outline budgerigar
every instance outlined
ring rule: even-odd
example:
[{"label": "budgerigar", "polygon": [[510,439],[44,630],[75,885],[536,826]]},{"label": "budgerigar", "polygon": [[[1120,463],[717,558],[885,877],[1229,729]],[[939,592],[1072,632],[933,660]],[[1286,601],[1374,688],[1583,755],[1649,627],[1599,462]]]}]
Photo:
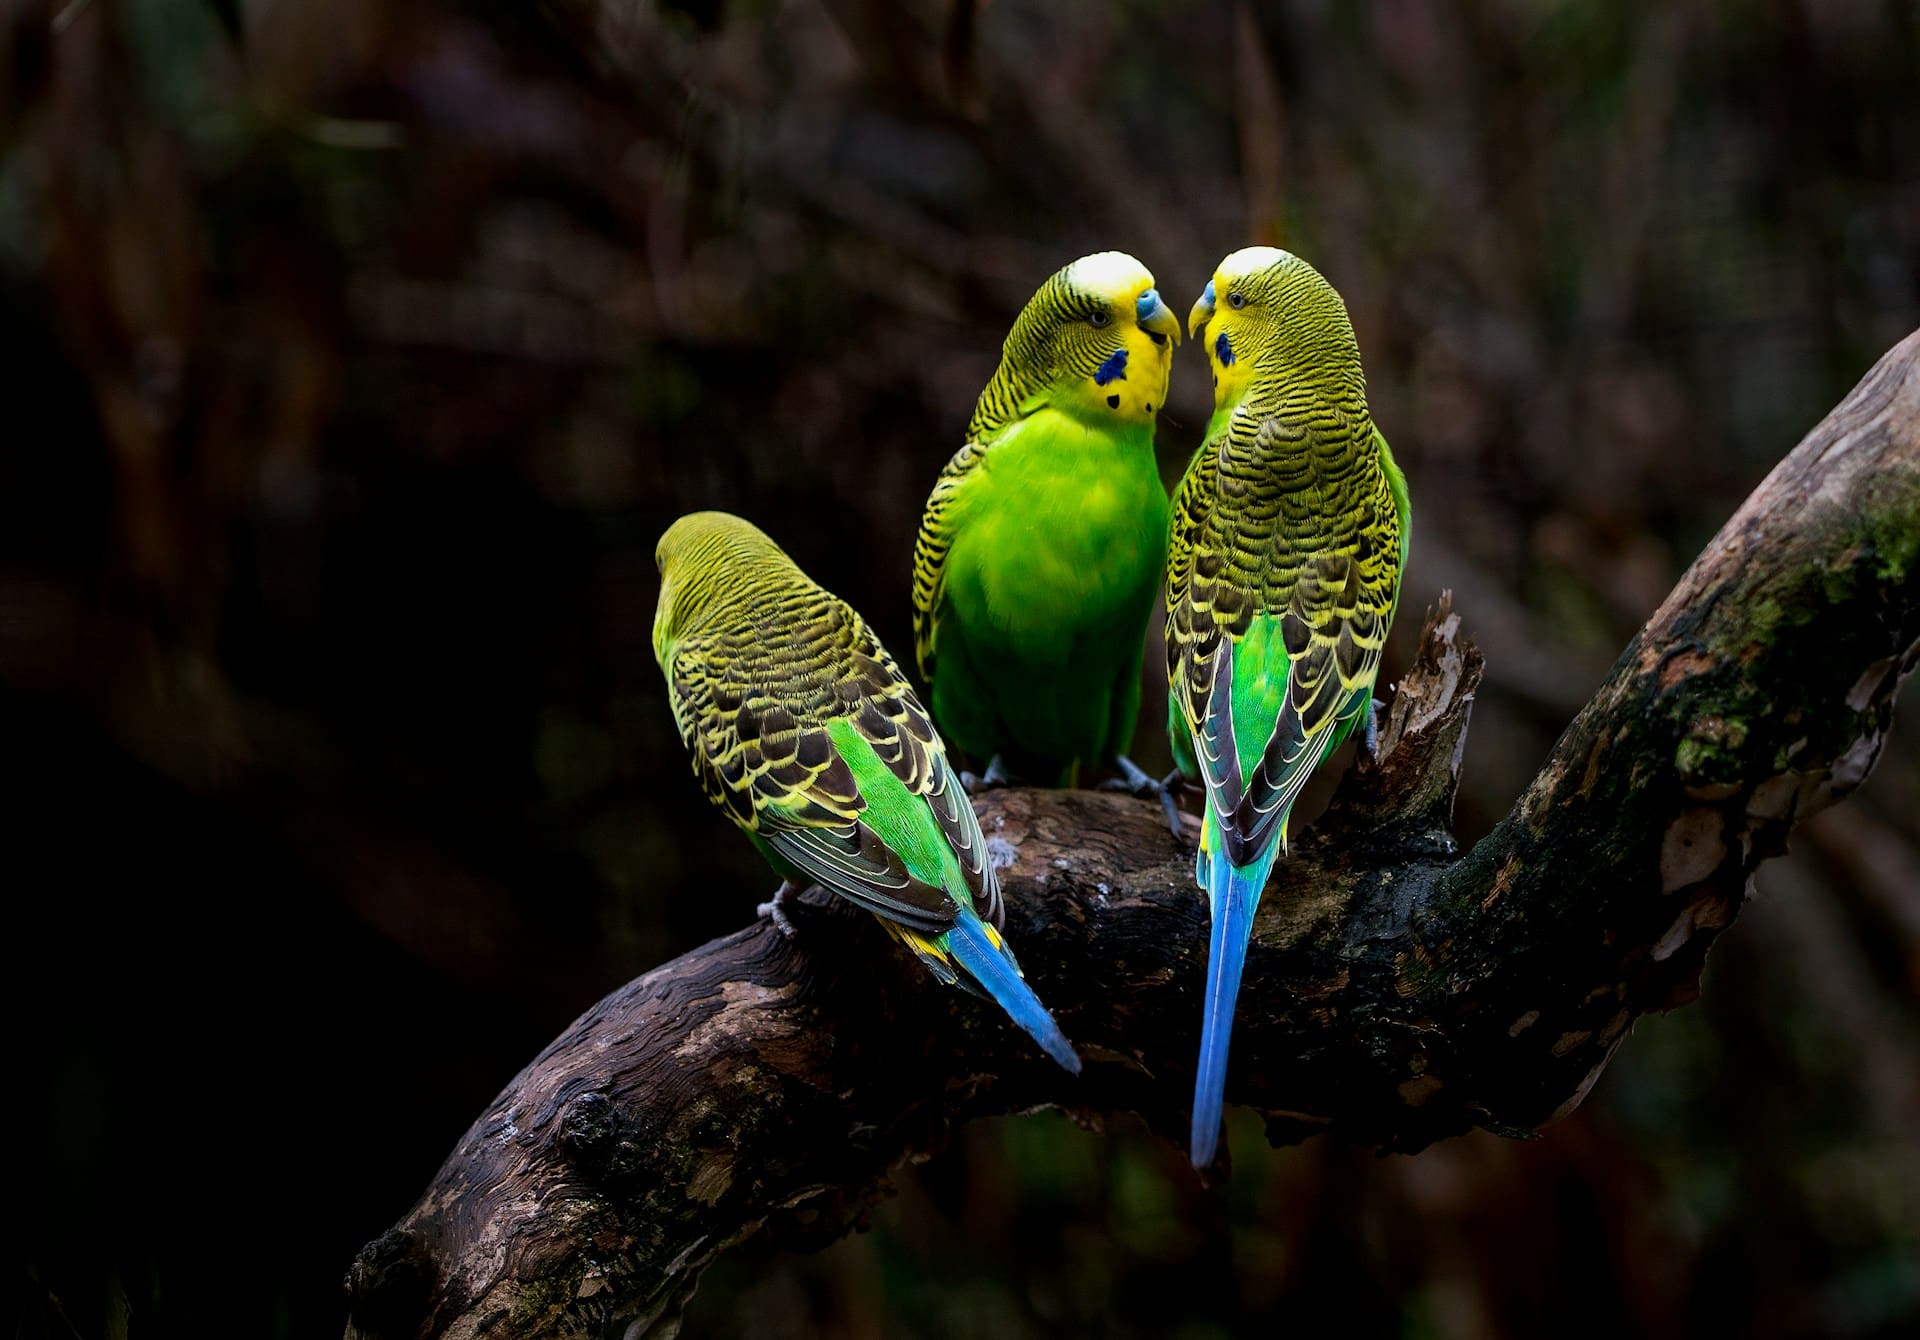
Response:
[{"label": "budgerigar", "polygon": [[955,745],[986,762],[988,783],[1016,777],[1042,784],[1072,785],[1080,765],[1115,764],[1132,788],[1165,795],[1127,756],[1138,708],[1145,634],[1163,568],[1168,503],[1152,441],[1180,328],[1144,265],[1122,252],[1083,256],[1049,278],[1022,311],[1006,340],[1000,365],[980,397],[963,446],[943,470],[928,501],[915,551],[914,591],[916,654],[937,723]]},{"label": "budgerigar", "polygon": [[1285,848],[1289,812],[1309,775],[1357,726],[1372,736],[1372,694],[1407,555],[1411,515],[1406,482],[1369,414],[1357,343],[1342,299],[1314,268],[1283,250],[1255,246],[1226,256],[1189,316],[1190,334],[1204,342],[1215,378],[1215,409],[1205,437],[1175,495],[1168,556],[1166,642],[1169,683],[1169,733],[1182,771],[1205,782],[1205,815],[1195,877],[1210,899],[1211,931],[1203,1026],[1189,1150],[1196,1168],[1212,1163],[1219,1137],[1231,1025],[1254,913],[1275,858]]},{"label": "budgerigar", "polygon": [[782,898],[816,882],[868,909],[946,984],[978,983],[1057,1063],[1078,1074],[1079,1057],[1025,981],[998,928],[1004,918],[999,886],[977,818],[921,702],[875,635],[853,609],[812,581],[760,530],[732,514],[705,512],[682,517],[665,532],[656,549],[663,582],[653,625],[653,647],[668,684],[673,714],[704,791],[747,835],[784,880],[770,911],[786,931]]}]

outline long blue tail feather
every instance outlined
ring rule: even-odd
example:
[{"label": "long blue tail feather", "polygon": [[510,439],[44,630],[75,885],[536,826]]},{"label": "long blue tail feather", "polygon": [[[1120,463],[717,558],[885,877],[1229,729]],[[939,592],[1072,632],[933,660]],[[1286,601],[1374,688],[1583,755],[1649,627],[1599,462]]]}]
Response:
[{"label": "long blue tail feather", "polygon": [[1209,896],[1211,927],[1202,1037],[1194,1094],[1189,1158],[1195,1168],[1204,1168],[1213,1163],[1221,1130],[1230,1036],[1243,967],[1258,902],[1277,853],[1278,842],[1248,866],[1234,867],[1218,849],[1212,855],[1203,878]]},{"label": "long blue tail feather", "polygon": [[945,935],[948,950],[1006,1012],[1053,1059],[1076,1076],[1081,1070],[1081,1061],[1061,1030],[1021,975],[1011,954],[972,909],[963,908],[956,923]]}]

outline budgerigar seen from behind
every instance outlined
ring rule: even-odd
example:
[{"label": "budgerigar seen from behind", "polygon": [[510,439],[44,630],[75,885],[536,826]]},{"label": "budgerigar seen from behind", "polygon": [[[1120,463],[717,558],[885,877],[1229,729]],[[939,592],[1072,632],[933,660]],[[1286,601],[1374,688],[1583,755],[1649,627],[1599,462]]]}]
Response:
[{"label": "budgerigar seen from behind", "polygon": [[1196,1168],[1213,1162],[1220,1132],[1232,1020],[1255,911],[1276,857],[1285,849],[1289,813],[1310,774],[1357,728],[1372,734],[1373,692],[1408,550],[1410,511],[1405,480],[1370,416],[1357,343],[1342,298],[1311,265],[1283,250],[1255,246],[1226,256],[1190,315],[1190,334],[1206,348],[1215,381],[1215,412],[1174,498],[1166,582],[1169,733],[1181,771],[1205,784],[1205,813],[1195,876],[1209,900],[1211,931],[1189,1153]]},{"label": "budgerigar seen from behind", "polygon": [[818,883],[869,910],[943,982],[982,989],[1061,1066],[1078,1074],[1081,1060],[1026,982],[999,929],[1003,916],[1000,888],[978,820],[922,703],[871,629],[852,608],[809,579],[768,536],[746,521],[722,512],[702,512],[680,518],[664,534],[657,548],[662,584],[653,627],[653,648],[667,682],[673,714],[701,785],[784,879],[770,910],[785,931],[784,897]]}]

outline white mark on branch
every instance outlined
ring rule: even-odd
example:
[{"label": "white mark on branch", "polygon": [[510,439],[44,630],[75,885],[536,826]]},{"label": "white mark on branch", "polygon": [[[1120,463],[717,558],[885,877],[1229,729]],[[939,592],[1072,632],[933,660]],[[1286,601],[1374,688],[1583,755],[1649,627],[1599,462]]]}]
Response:
[{"label": "white mark on branch", "polygon": [[[1834,763],[1831,771],[1833,796],[1846,794],[1858,786],[1870,772],[1879,752],[1881,739],[1877,732],[1859,737]],[[1831,803],[1832,797],[1828,797],[1825,803]]]},{"label": "white mark on branch", "polygon": [[1550,1050],[1553,1057],[1561,1057],[1588,1042],[1593,1036],[1591,1030],[1577,1030],[1564,1034],[1554,1042]]},{"label": "white mark on branch", "polygon": [[1691,939],[1696,927],[1694,907],[1690,906],[1683,909],[1652,949],[1651,956],[1654,961],[1663,962],[1669,958]]},{"label": "white mark on branch", "polygon": [[1884,682],[1895,663],[1891,656],[1875,662],[1866,669],[1846,696],[1846,704],[1853,712],[1864,712],[1880,695]]},{"label": "white mark on branch", "polygon": [[703,1160],[688,1182],[686,1190],[689,1197],[711,1205],[715,1204],[731,1185],[733,1178],[731,1157],[715,1157]]},{"label": "white mark on branch", "polygon": [[1721,835],[1721,818],[1716,810],[1697,808],[1684,811],[1667,830],[1662,840],[1660,867],[1663,893],[1670,894],[1706,879],[1726,857],[1726,847]]},{"label": "white mark on branch", "polygon": [[1543,1125],[1550,1124],[1575,1110],[1585,1098],[1609,1062],[1623,1037],[1623,1033],[1614,1038],[1598,1061],[1584,1077],[1569,1098],[1551,1114]]},{"label": "white mark on branch", "polygon": [[1757,785],[1747,803],[1746,812],[1749,819],[1761,822],[1783,822],[1791,819],[1799,805],[1799,794],[1808,779],[1804,773],[1786,772],[1767,779]]}]

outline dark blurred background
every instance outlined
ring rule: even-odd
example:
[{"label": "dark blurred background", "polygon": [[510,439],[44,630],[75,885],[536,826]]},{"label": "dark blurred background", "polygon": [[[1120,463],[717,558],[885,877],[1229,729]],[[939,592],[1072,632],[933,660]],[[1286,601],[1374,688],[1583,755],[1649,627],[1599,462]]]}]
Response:
[{"label": "dark blurred background", "polygon": [[[1137,253],[1181,312],[1226,250],[1261,240],[1308,255],[1348,298],[1376,410],[1413,483],[1414,559],[1386,672],[1404,665],[1422,608],[1448,586],[1488,659],[1457,817],[1469,841],[1501,815],[1624,642],[1745,493],[1920,315],[1920,10],[1906,0],[1530,0],[1068,5],[1039,0],[548,0],[16,0],[0,12],[0,688],[15,1164],[0,1332],[22,1337],[338,1336],[349,1259],[409,1206],[470,1120],[553,1033],[609,988],[748,919],[770,878],[689,778],[650,654],[654,540],[680,511],[721,506],[752,516],[906,650],[909,551],[920,508],[1022,301],[1060,263],[1109,246]],[[1097,1136],[1052,1115],[970,1127],[945,1157],[907,1172],[870,1231],[810,1257],[750,1243],[707,1275],[687,1336],[1221,1336],[1297,1328],[1407,1337],[1920,1335],[1920,746],[1906,721],[1865,790],[1803,832],[1713,955],[1699,1005],[1642,1023],[1581,1112],[1531,1143],[1476,1136],[1390,1160],[1323,1141],[1274,1153],[1241,1113],[1231,1183],[1203,1194],[1172,1150],[1123,1121]],[[1160,437],[1172,481],[1206,418],[1204,365],[1183,349]]]}]

